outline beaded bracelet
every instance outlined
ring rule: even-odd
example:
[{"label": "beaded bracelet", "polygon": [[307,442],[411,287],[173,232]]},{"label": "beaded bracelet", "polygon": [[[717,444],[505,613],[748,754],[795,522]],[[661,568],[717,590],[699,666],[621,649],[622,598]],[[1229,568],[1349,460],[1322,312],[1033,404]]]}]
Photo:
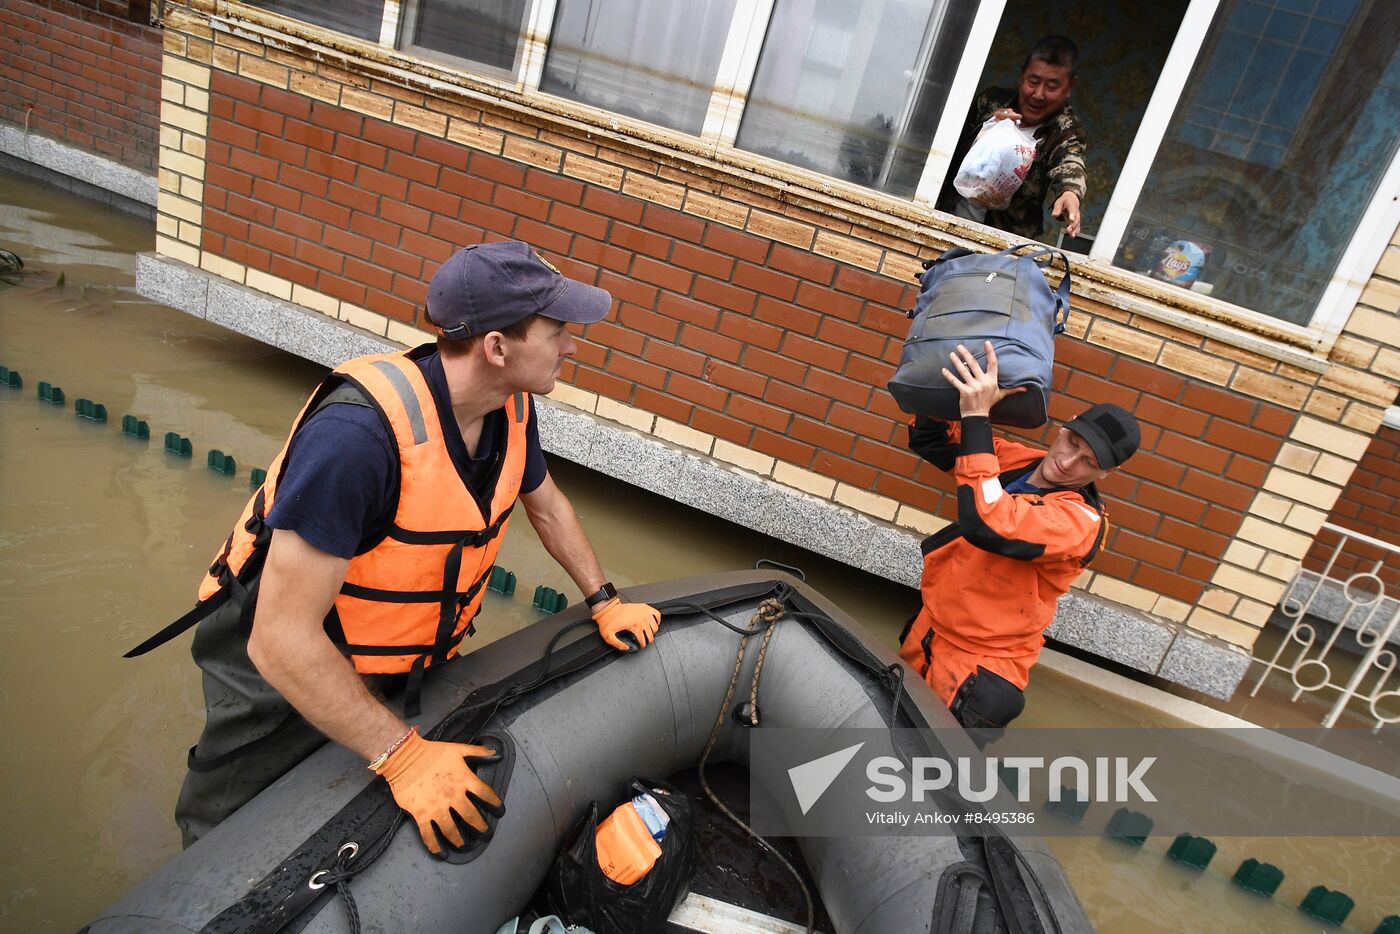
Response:
[{"label": "beaded bracelet", "polygon": [[384,752],[370,763],[368,767],[371,771],[378,772],[386,763],[389,758],[414,735],[418,733],[418,727],[413,725],[400,739],[395,742]]}]

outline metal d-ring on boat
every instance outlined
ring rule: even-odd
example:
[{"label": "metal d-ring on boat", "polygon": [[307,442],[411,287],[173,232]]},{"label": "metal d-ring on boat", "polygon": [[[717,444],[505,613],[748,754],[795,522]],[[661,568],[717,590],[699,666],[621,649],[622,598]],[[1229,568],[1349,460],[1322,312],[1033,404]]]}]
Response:
[{"label": "metal d-ring on boat", "polygon": [[[958,730],[948,711],[916,676],[903,674],[894,653],[812,589],[788,575],[756,570],[632,588],[627,596],[660,606],[667,615],[654,646],[640,653],[618,654],[600,643],[583,607],[575,606],[434,670],[425,687],[421,723],[426,735],[498,745],[504,754],[483,777],[502,795],[506,808],[486,839],[445,861],[431,858],[382,785],[349,750],[328,743],[103,914],[85,932],[234,932],[392,930],[489,932],[521,910],[542,882],[564,838],[591,801],[609,802],[632,776],[666,777],[702,760],[748,765],[756,786],[788,789],[789,776],[750,758],[750,739],[770,728],[933,728]],[[1093,930],[1056,859],[1034,838],[927,836],[811,836],[798,843],[836,934],[900,932],[1083,932]],[[758,727],[715,713],[736,683],[762,710]],[[772,622],[735,657],[741,639],[770,597],[783,602],[787,618]],[[749,693],[762,652],[761,684]]]}]

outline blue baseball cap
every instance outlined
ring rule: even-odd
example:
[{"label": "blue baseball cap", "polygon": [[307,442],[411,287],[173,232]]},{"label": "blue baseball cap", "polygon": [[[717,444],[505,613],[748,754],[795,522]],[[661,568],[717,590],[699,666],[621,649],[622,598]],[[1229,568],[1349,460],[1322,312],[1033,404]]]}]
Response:
[{"label": "blue baseball cap", "polygon": [[603,319],[611,308],[612,298],[606,290],[565,277],[526,243],[514,241],[473,245],[457,252],[438,269],[428,285],[427,316],[449,340],[464,339],[503,329],[536,314],[560,321],[587,324]]}]

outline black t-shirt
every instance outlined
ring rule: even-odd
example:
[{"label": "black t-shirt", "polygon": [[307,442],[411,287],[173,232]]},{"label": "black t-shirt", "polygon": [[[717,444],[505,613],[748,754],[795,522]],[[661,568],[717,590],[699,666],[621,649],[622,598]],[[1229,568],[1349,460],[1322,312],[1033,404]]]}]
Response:
[{"label": "black t-shirt", "polygon": [[[396,512],[399,469],[393,437],[377,410],[370,406],[336,401],[314,413],[292,439],[272,509],[265,520],[271,528],[293,531],[320,551],[348,559],[369,550],[384,537]],[[437,352],[416,360],[433,396],[451,461],[479,503],[490,503],[509,425],[504,408],[486,415],[476,453],[468,451],[452,412],[446,378]],[[548,473],[539,441],[534,406],[531,396],[522,493],[535,491]]]}]

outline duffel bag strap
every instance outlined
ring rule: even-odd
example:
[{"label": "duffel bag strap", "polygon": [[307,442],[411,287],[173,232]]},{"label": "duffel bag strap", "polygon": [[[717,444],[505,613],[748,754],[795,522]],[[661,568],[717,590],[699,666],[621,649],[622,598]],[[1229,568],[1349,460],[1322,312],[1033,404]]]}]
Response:
[{"label": "duffel bag strap", "polygon": [[[1066,329],[1070,307],[1071,275],[1069,263],[1063,252],[1055,248],[1042,246],[1041,248],[1022,257],[1039,263],[1040,256],[1049,256],[1049,262],[1045,268],[1053,267],[1055,256],[1059,258],[1066,269],[1059,285],[1055,291],[1056,303],[1055,323],[1054,334],[1063,333]],[[1021,244],[1002,252],[1007,253],[1021,249],[1032,244]]]},{"label": "duffel bag strap", "polygon": [[970,255],[974,255],[974,251],[961,247],[952,247],[936,258],[923,260],[921,264],[924,270],[928,270],[938,263],[944,262]]}]

